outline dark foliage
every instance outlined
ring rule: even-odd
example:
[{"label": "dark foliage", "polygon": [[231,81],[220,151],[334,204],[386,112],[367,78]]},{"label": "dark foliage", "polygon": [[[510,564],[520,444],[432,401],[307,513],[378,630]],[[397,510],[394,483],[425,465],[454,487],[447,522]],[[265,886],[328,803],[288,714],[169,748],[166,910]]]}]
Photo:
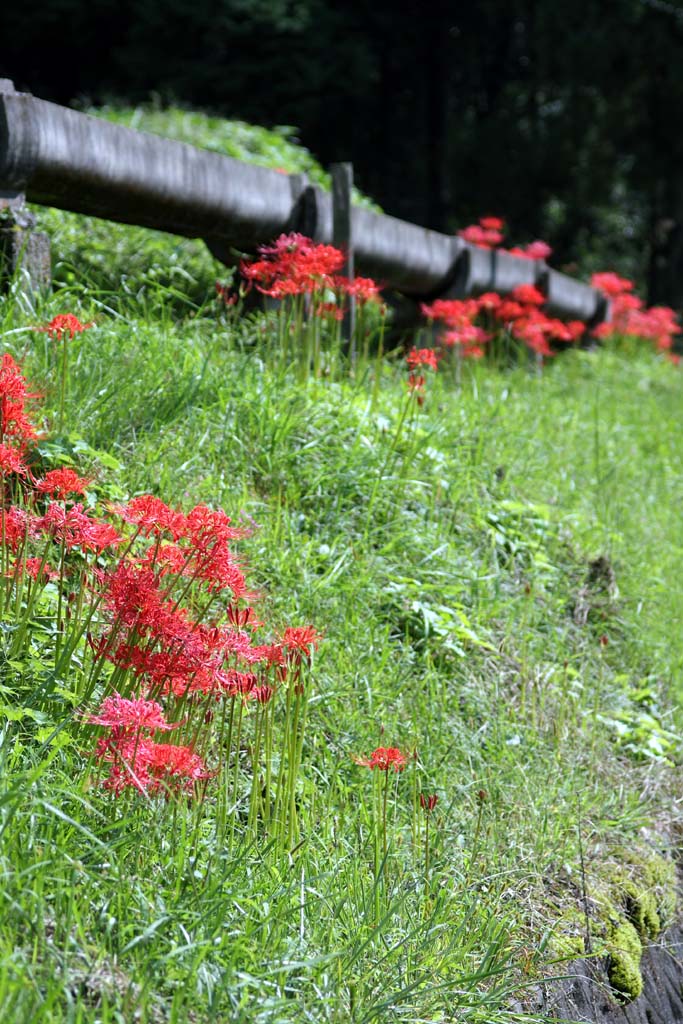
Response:
[{"label": "dark foliage", "polygon": [[516,242],[544,236],[556,249],[555,263],[586,271],[609,265],[647,285],[650,301],[683,306],[683,177],[680,173],[683,139],[675,129],[683,103],[683,9],[676,0],[486,0],[465,4],[434,0],[425,8],[383,0],[348,0],[343,5],[310,0],[45,0],[37,6],[14,5],[4,10],[0,72],[37,95],[65,102],[116,97],[138,102],[151,94],[262,124],[297,124],[303,142],[324,161],[353,159],[358,184],[393,214],[449,231],[486,213],[507,215]]}]

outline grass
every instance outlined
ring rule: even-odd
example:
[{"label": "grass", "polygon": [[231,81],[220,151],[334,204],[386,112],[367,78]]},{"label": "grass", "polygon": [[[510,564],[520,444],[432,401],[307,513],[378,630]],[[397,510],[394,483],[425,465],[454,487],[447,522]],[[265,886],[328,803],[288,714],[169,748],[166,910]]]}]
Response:
[{"label": "grass", "polygon": [[[54,430],[40,448],[50,465],[69,457],[95,477],[100,502],[149,491],[184,507],[203,500],[259,523],[239,548],[264,617],[282,624],[313,623],[326,636],[317,655],[299,791],[300,841],[288,850],[250,834],[238,808],[231,842],[225,836],[216,792],[203,801],[112,798],[94,784],[81,736],[55,709],[17,700],[17,665],[3,663],[0,822],[0,1008],[6,1021],[354,1021],[500,1022],[524,1018],[511,1002],[553,959],[565,911],[601,888],[605,867],[623,848],[672,851],[680,823],[675,766],[680,756],[681,597],[675,584],[682,566],[680,373],[643,348],[574,352],[547,365],[543,375],[468,365],[458,388],[445,373],[431,380],[426,400],[397,438],[407,376],[399,359],[362,363],[356,374],[301,382],[295,369],[264,357],[257,317],[235,324],[217,314],[210,297],[217,266],[156,235],[138,255],[142,276],[130,273],[115,291],[138,232],[109,226],[84,240],[74,219],[50,213],[73,233],[72,268],[58,267],[58,289],[50,300],[2,299],[3,343],[43,394],[45,426]],[[71,341],[64,431],[57,435],[58,355],[52,341],[29,328],[67,310],[97,324]],[[382,776],[353,762],[381,745],[415,753],[404,773]],[[439,796],[430,820],[429,867],[419,793]],[[386,779],[387,853],[377,839]]]}]

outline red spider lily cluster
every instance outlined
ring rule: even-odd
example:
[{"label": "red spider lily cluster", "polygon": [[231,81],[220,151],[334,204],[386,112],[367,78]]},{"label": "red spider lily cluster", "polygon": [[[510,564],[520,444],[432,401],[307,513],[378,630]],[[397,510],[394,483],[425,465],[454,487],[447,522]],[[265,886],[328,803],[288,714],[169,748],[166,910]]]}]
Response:
[{"label": "red spider lily cluster", "polygon": [[609,322],[599,325],[593,332],[596,337],[605,338],[614,335],[623,335],[637,337],[652,341],[658,351],[669,353],[673,344],[673,336],[681,333],[682,327],[677,323],[675,311],[669,307],[660,306],[645,308],[641,299],[633,293],[634,283],[612,272],[595,273],[591,279],[591,284],[605,294],[611,302],[611,317]]},{"label": "red spider lily cluster", "polygon": [[[485,249],[499,248],[503,240],[505,229],[505,220],[497,217],[482,217],[477,224],[468,226],[458,232],[458,236],[462,238],[469,243]],[[516,246],[508,250],[511,255],[532,260],[547,260],[552,253],[552,249],[545,241],[536,240],[523,247]]]},{"label": "red spider lily cluster", "polygon": [[[55,675],[77,679],[72,687],[86,704],[99,703],[99,710],[83,717],[87,723],[105,730],[93,750],[106,788],[117,794],[129,788],[149,794],[192,789],[216,775],[207,765],[232,757],[240,767],[242,722],[249,705],[258,709],[256,729],[268,757],[274,756],[275,698],[282,691],[286,708],[280,765],[289,764],[289,777],[280,772],[279,792],[267,806],[254,806],[254,815],[269,815],[275,806],[293,806],[285,792],[301,756],[301,730],[309,666],[320,637],[311,626],[289,627],[268,639],[250,603],[243,569],[233,553],[233,542],[248,535],[249,529],[234,525],[224,511],[200,504],[185,513],[148,494],[99,511],[79,500],[94,483],[69,466],[36,473],[35,430],[27,412],[32,396],[18,365],[5,353],[0,370],[0,619],[27,612],[11,635],[11,656],[20,655],[20,645],[30,632],[30,613],[37,605],[54,616]],[[234,750],[227,749],[214,724],[224,722],[239,720]],[[177,730],[178,743],[159,742],[157,734]],[[252,742],[252,769],[259,769]]]},{"label": "red spider lily cluster", "polygon": [[437,371],[441,354],[432,349],[426,348],[412,348],[406,356],[406,363],[409,371],[408,384],[409,393],[415,397],[419,405],[423,405],[426,380],[424,374],[417,372],[421,366]]},{"label": "red spider lily cluster", "polygon": [[[581,320],[564,321],[547,315],[543,309],[545,298],[539,288],[524,283],[505,296],[492,292],[464,300],[438,300],[421,306],[424,316],[441,326],[438,341],[442,348],[456,347],[462,357],[478,359],[484,355],[486,343],[502,331],[541,357],[554,356],[560,347],[582,341],[588,326]],[[615,334],[633,336],[653,341],[658,351],[671,352],[674,335],[682,333],[674,311],[668,307],[644,308],[643,301],[633,294],[633,282],[609,272],[592,275],[591,285],[602,291],[611,302],[611,320],[591,330],[593,337],[605,338]],[[486,217],[458,233],[469,242],[487,249],[497,248],[502,243],[504,223],[500,218]],[[529,259],[546,260],[552,252],[547,243],[538,240],[521,249],[517,247],[509,250],[512,255]]]},{"label": "red spider lily cluster", "polygon": [[502,243],[505,223],[501,218],[488,216],[480,218],[478,224],[468,226],[458,232],[459,237],[472,244],[488,249],[496,247]]},{"label": "red spider lily cluster", "polygon": [[314,309],[317,315],[331,314],[336,317],[346,297],[352,297],[360,304],[379,299],[380,286],[370,278],[357,277],[351,281],[339,273],[346,261],[342,251],[330,245],[317,244],[302,234],[292,233],[282,235],[270,246],[259,247],[259,259],[242,262],[240,269],[243,277],[265,295],[279,299],[303,295],[317,295],[329,292],[336,301],[319,302]]},{"label": "red spider lily cluster", "polygon": [[546,315],[541,308],[545,300],[543,294],[534,286],[526,284],[519,286],[506,298],[493,291],[467,300],[439,300],[422,306],[422,312],[430,321],[442,323],[444,328],[440,339],[441,345],[457,348],[465,358],[483,358],[485,345],[499,330],[507,330],[511,336],[525,345],[531,350],[543,356],[554,355],[553,342],[573,343],[581,339],[587,327],[582,321],[564,322]]}]

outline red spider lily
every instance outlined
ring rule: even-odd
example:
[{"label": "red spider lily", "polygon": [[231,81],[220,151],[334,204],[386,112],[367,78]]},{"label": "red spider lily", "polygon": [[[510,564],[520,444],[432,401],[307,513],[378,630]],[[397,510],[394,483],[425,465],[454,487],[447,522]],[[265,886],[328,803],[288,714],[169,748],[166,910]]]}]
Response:
[{"label": "red spider lily", "polygon": [[458,330],[452,330],[445,332],[441,339],[442,343],[447,347],[459,346],[463,355],[471,355],[475,352],[483,354],[483,350],[481,346],[490,340],[492,335],[481,328],[470,324],[469,324]]},{"label": "red spider lily", "polygon": [[586,325],[583,321],[577,320],[573,320],[566,323],[566,327],[571,337],[571,341],[576,342],[583,336],[586,330]]},{"label": "red spider lily", "polygon": [[500,231],[504,230],[505,222],[503,218],[488,216],[486,216],[479,219],[480,226],[486,230],[496,231]]},{"label": "red spider lily", "polygon": [[458,235],[466,241],[470,243],[486,249],[494,248],[501,244],[503,237],[504,221],[495,217],[480,218],[478,225],[471,225],[459,231]]},{"label": "red spider lily", "polygon": [[228,589],[232,592],[233,599],[237,600],[246,594],[246,581],[243,573],[235,563],[231,554],[226,545],[220,542],[216,543],[203,549],[198,547],[194,549],[185,575],[190,576],[207,584],[208,590],[213,593]]},{"label": "red spider lily", "polygon": [[374,750],[369,758],[353,758],[358,765],[387,772],[392,769],[396,772],[402,771],[408,763],[408,756],[402,752],[397,748],[390,747],[390,748],[379,747]]},{"label": "red spider lily", "polygon": [[22,374],[19,367],[9,353],[4,353],[0,365],[0,441],[9,436],[17,437],[23,440],[33,440],[37,435],[37,431],[27,417],[25,408],[26,402],[37,397],[37,394],[29,392],[26,380]]},{"label": "red spider lily", "polygon": [[381,288],[373,279],[362,277],[355,277],[353,281],[341,276],[336,276],[334,280],[335,286],[347,295],[356,299],[361,305],[370,301],[379,301]]},{"label": "red spider lily", "polygon": [[150,495],[142,495],[131,500],[125,505],[115,505],[111,507],[111,511],[120,516],[125,522],[138,526],[143,534],[160,534],[167,531],[175,540],[184,535],[187,528],[187,519],[181,512],[173,510],[160,499]]},{"label": "red spider lily", "polygon": [[11,506],[5,510],[0,510],[0,536],[9,549],[15,552],[29,539],[35,538],[39,531],[39,521],[37,517],[18,506]]},{"label": "red spider lily", "polygon": [[59,314],[52,319],[48,324],[38,328],[36,330],[47,333],[49,337],[59,340],[65,336],[72,338],[77,334],[94,326],[92,322],[84,324],[80,322],[76,316],[72,314]]},{"label": "red spider lily", "polygon": [[535,240],[525,247],[527,248],[514,247],[508,250],[510,254],[521,258],[536,260],[547,260],[550,256],[553,250],[546,242],[539,240]]},{"label": "red spider lily", "polygon": [[601,272],[592,275],[590,281],[592,287],[600,290],[609,297],[613,298],[621,295],[625,292],[629,292],[633,290],[634,286],[633,282],[612,272]]},{"label": "red spider lily", "polygon": [[110,547],[116,547],[122,542],[122,538],[110,524],[94,519],[84,512],[82,504],[78,503],[67,510],[55,502],[50,502],[44,515],[37,520],[38,527],[69,549],[78,546],[85,551],[101,552]]},{"label": "red spider lily", "polygon": [[322,636],[311,626],[305,626],[301,627],[289,627],[285,629],[282,640],[282,644],[286,651],[295,656],[302,656],[305,658],[310,658],[312,651],[317,649]]},{"label": "red spider lily", "polygon": [[529,284],[522,284],[513,289],[511,296],[512,300],[524,305],[539,306],[545,302],[545,297],[541,291],[534,286]]},{"label": "red spider lily", "polygon": [[406,362],[409,370],[414,371],[420,366],[426,366],[436,370],[438,369],[439,354],[435,350],[426,348],[417,349],[413,347],[406,357]]},{"label": "red spider lily", "polygon": [[438,801],[438,795],[434,794],[427,797],[422,793],[420,793],[420,804],[423,810],[427,813],[431,813],[435,807]]},{"label": "red spider lily", "polygon": [[0,443],[0,475],[5,475],[11,473],[21,476],[26,476],[28,473],[28,467],[24,461],[22,449],[4,443]]},{"label": "red spider lily", "polygon": [[486,292],[478,297],[476,301],[477,305],[477,312],[495,313],[503,300],[499,294],[495,292]]},{"label": "red spider lily", "polygon": [[523,306],[519,303],[509,299],[503,299],[500,303],[495,311],[495,316],[497,320],[504,323],[508,323],[516,320],[524,314],[525,310]]},{"label": "red spider lily", "polygon": [[139,698],[128,699],[121,696],[117,691],[104,700],[97,714],[92,714],[85,717],[86,722],[107,727],[138,732],[142,730],[153,731],[168,731],[178,728],[181,723],[167,723],[162,707],[156,701]]},{"label": "red spider lily", "polygon": [[186,516],[187,529],[186,534],[192,544],[198,547],[217,542],[226,543],[231,540],[248,536],[251,532],[249,528],[233,526],[230,517],[221,509],[213,509],[203,504],[194,507]]},{"label": "red spider lily", "polygon": [[279,237],[273,245],[260,247],[259,252],[261,259],[253,262],[243,262],[240,268],[243,276],[265,294],[278,298],[315,291],[323,287],[334,287],[334,276],[342,267],[345,261],[344,253],[332,246],[320,245],[300,234],[292,233]]},{"label": "red spider lily", "polygon": [[48,472],[43,479],[37,481],[35,488],[38,492],[50,495],[61,500],[65,500],[69,494],[83,494],[93,480],[81,477],[72,469],[65,467]]},{"label": "red spider lily", "polygon": [[129,737],[114,729],[110,738],[104,738],[97,745],[95,756],[112,763],[109,776],[103,783],[104,787],[117,794],[130,787],[142,792],[154,793],[166,787],[192,790],[195,783],[213,777],[214,773],[207,771],[203,761],[190,747],[155,742],[145,737]]},{"label": "red spider lily", "polygon": [[430,304],[422,304],[421,308],[423,315],[430,319],[443,321],[448,326],[454,328],[462,327],[471,322],[479,311],[479,304],[477,299],[455,300],[437,300]]}]

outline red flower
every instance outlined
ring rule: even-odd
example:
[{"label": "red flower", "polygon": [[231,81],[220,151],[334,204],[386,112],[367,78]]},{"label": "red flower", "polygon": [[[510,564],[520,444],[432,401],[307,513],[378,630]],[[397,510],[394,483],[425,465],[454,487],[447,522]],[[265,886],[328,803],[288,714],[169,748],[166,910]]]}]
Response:
[{"label": "red flower", "polygon": [[311,652],[318,648],[321,636],[312,626],[305,626],[301,627],[289,627],[285,629],[282,642],[284,648],[290,653],[295,655],[300,654],[306,658],[310,658]]},{"label": "red flower", "polygon": [[144,534],[168,532],[176,540],[183,535],[187,527],[187,522],[185,517],[181,512],[173,510],[160,499],[150,495],[144,495],[134,498],[125,505],[112,506],[112,511],[120,516],[124,521],[138,526]]},{"label": "red flower", "polygon": [[458,235],[468,242],[483,248],[489,249],[500,245],[503,239],[503,231],[505,223],[502,219],[495,217],[484,217],[479,220],[478,225],[471,225],[459,231]]},{"label": "red flower", "polygon": [[345,260],[344,253],[332,246],[320,245],[300,234],[293,233],[279,237],[273,245],[260,247],[261,260],[241,263],[241,273],[263,293],[278,298],[315,291],[323,287],[335,288],[334,276],[343,266]]},{"label": "red flower", "polygon": [[437,371],[439,355],[435,350],[426,348],[419,349],[413,348],[406,357],[406,362],[409,370],[413,371],[422,365],[430,367]]},{"label": "red flower", "polygon": [[436,793],[425,798],[424,794],[420,793],[420,804],[423,810],[427,813],[431,813],[438,802],[438,796]]},{"label": "red flower", "polygon": [[28,468],[24,462],[22,450],[8,444],[0,443],[0,475],[4,475],[8,473],[14,473],[20,476],[27,476]]},{"label": "red flower", "polygon": [[512,300],[525,305],[540,306],[545,302],[545,297],[542,292],[532,285],[528,284],[522,284],[513,289],[511,296]]},{"label": "red flower", "polygon": [[408,757],[397,748],[390,748],[378,747],[367,759],[354,757],[355,762],[362,766],[387,772],[392,769],[396,772],[402,771],[408,762]]},{"label": "red flower", "polygon": [[152,731],[159,730],[166,731],[178,728],[180,723],[168,723],[165,718],[161,707],[156,701],[139,698],[126,699],[116,692],[104,700],[97,715],[88,715],[85,720],[90,724],[135,731],[144,730]]},{"label": "red flower", "polygon": [[372,278],[355,277],[353,281],[341,276],[335,276],[335,285],[346,294],[353,297],[361,304],[371,301],[378,301],[380,297],[380,287]]},{"label": "red flower", "polygon": [[518,247],[514,247],[508,250],[510,254],[521,258],[536,260],[547,260],[552,253],[551,247],[545,241],[537,240],[528,245],[526,249]]},{"label": "red flower", "polygon": [[479,311],[479,300],[474,299],[458,300],[444,300],[438,299],[430,304],[422,304],[421,308],[423,315],[432,320],[443,320],[449,327],[458,328],[470,323]]},{"label": "red flower", "polygon": [[11,550],[16,552],[28,538],[35,538],[38,533],[39,520],[30,513],[18,506],[11,506],[5,510],[0,510],[0,537]]},{"label": "red flower", "polygon": [[596,273],[591,276],[590,282],[593,287],[600,290],[609,297],[616,297],[633,290],[634,286],[633,282],[612,272],[604,272],[600,273]]},{"label": "red flower", "polygon": [[498,307],[494,312],[497,319],[502,322],[508,323],[517,319],[524,314],[524,307],[517,302],[508,299],[501,301]]},{"label": "red flower", "polygon": [[37,521],[38,527],[52,536],[68,549],[78,546],[87,551],[101,551],[108,547],[116,547],[122,539],[115,529],[107,523],[98,521],[86,514],[81,503],[76,504],[67,510],[55,502],[51,502],[44,515]]},{"label": "red flower", "polygon": [[487,216],[480,218],[479,222],[480,226],[486,230],[497,231],[502,231],[505,225],[505,221],[498,217]]},{"label": "red flower", "polygon": [[81,332],[94,326],[93,323],[82,324],[73,314],[59,314],[52,319],[47,325],[37,328],[37,330],[47,333],[49,337],[59,340],[65,335],[73,338],[75,334]]},{"label": "red flower", "polygon": [[0,440],[7,436],[15,436],[27,441],[36,437],[36,430],[27,418],[25,408],[26,401],[38,396],[34,393],[29,393],[27,383],[18,366],[9,353],[4,353],[0,365]]},{"label": "red flower", "polygon": [[78,493],[82,494],[93,480],[80,477],[73,469],[66,467],[47,472],[43,479],[36,482],[36,490],[41,493],[48,494],[56,498],[64,500],[68,494]]}]

